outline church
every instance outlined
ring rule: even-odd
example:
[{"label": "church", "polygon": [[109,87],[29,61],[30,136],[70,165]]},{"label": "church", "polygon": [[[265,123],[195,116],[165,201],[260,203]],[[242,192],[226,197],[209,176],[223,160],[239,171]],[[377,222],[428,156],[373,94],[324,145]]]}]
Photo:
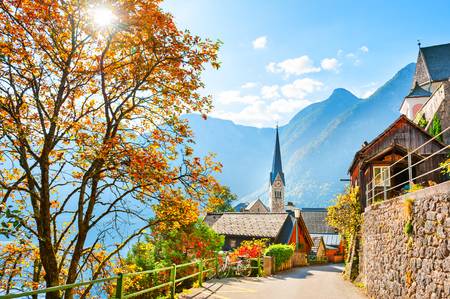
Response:
[{"label": "church", "polygon": [[290,244],[295,244],[296,251],[309,253],[314,245],[302,216],[300,209],[293,208],[292,204],[285,206],[285,191],[286,183],[284,174],[282,169],[282,165],[279,136],[278,127],[276,128],[275,145],[272,167],[269,177],[270,188],[269,189],[269,204],[268,208],[260,199],[258,199],[249,204],[241,204],[236,207],[237,212],[215,213],[208,213],[205,218],[205,223],[218,233],[225,236],[225,241],[224,250],[231,250],[238,247],[242,241],[256,239],[265,238],[269,239],[271,243]]}]

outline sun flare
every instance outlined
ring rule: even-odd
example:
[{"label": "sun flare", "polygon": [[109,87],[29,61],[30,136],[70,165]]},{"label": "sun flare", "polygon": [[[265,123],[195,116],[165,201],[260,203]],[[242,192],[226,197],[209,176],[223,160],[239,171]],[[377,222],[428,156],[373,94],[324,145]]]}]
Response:
[{"label": "sun flare", "polygon": [[106,27],[114,23],[117,18],[117,17],[113,12],[112,10],[106,7],[96,7],[91,10],[91,15],[95,24],[100,27]]}]

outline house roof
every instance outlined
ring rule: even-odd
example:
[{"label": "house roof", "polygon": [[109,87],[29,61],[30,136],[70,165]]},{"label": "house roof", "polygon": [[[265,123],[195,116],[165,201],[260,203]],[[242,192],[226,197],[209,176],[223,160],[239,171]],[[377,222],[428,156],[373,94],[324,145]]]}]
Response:
[{"label": "house roof", "polygon": [[313,246],[311,247],[311,251],[317,254],[320,244],[323,240],[322,236],[314,236],[313,238],[312,236]]},{"label": "house roof", "polygon": [[283,185],[286,185],[285,182],[284,174],[282,168],[281,154],[280,147],[278,130],[278,126],[276,129],[276,137],[274,153],[273,159],[272,170],[270,174],[270,183],[273,184],[278,174],[280,177],[283,183]]},{"label": "house roof", "polygon": [[433,94],[431,92],[419,86],[416,81],[416,83],[413,89],[411,89],[410,93],[405,97],[409,98],[424,97],[429,97]]},{"label": "house roof", "polygon": [[331,234],[311,234],[311,236],[313,239],[319,237],[323,238],[325,244],[327,248],[335,248],[339,247],[341,240],[341,238],[339,234],[335,233]]},{"label": "house roof", "polygon": [[241,203],[237,204],[234,208],[234,209],[236,212],[240,212],[248,206],[248,203]]},{"label": "house roof", "polygon": [[256,203],[260,202],[263,207],[264,207],[266,212],[269,212],[269,210],[267,206],[259,199],[258,199],[256,200],[255,200],[249,204],[243,209],[248,210],[250,210]]},{"label": "house roof", "polygon": [[[348,173],[351,173],[354,166],[359,158],[370,148],[376,143],[380,140],[388,133],[393,129],[395,128],[398,123],[403,121],[405,122],[413,128],[421,132],[431,139],[434,136],[432,136],[426,131],[413,122],[404,115],[403,114],[398,118],[381,133],[365,146],[356,153],[348,170]],[[446,147],[446,145],[441,142],[440,141],[435,139],[436,140],[432,141],[444,147]]]},{"label": "house roof", "polygon": [[334,233],[337,231],[328,225],[326,221],[327,211],[325,208],[302,208],[301,211],[302,217],[310,234],[323,233]]},{"label": "house roof", "polygon": [[426,67],[430,76],[431,81],[440,81],[447,80],[450,76],[450,43],[444,44],[426,47],[419,48],[422,54],[425,62]]},{"label": "house roof", "polygon": [[295,225],[296,223],[295,218],[290,215],[286,220],[278,236],[276,241],[283,244],[288,244],[294,230]]},{"label": "house roof", "polygon": [[237,236],[258,237],[277,238],[284,224],[289,217],[289,213],[257,213],[247,212],[245,213],[215,213],[207,214],[205,221],[208,225],[211,223],[210,227],[219,234]]}]

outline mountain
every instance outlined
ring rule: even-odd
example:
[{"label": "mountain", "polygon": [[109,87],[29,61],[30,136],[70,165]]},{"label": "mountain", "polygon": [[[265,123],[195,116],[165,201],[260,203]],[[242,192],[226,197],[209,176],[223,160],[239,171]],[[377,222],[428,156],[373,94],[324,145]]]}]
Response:
[{"label": "mountain", "polygon": [[[410,88],[416,64],[410,64],[405,67],[367,99],[361,99],[344,89],[337,89],[324,101],[312,104],[296,114],[288,124],[280,128],[280,136],[283,164],[286,180],[286,201],[291,201],[300,207],[323,207],[329,205],[335,194],[342,191],[346,185],[338,179],[348,177],[347,170],[355,153],[364,141],[373,139],[398,117],[400,104]],[[242,201],[250,201],[260,197],[263,201],[267,201],[269,176],[273,153],[275,133],[274,129],[266,128],[262,129],[234,124],[230,121],[211,118],[205,121],[196,115],[188,115],[195,137],[196,142],[195,151],[201,155],[211,152],[217,153],[217,159],[223,163],[223,173],[218,176],[223,184],[230,186],[232,191],[236,193]]]}]

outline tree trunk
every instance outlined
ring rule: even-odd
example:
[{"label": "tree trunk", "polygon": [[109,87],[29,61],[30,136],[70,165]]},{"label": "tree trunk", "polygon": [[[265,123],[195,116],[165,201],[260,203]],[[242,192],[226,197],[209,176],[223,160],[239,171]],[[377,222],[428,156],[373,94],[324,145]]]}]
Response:
[{"label": "tree trunk", "polygon": [[359,268],[359,248],[360,238],[359,233],[355,233],[352,237],[352,240],[349,254],[346,262],[345,273],[346,278],[347,278],[352,281],[358,276]]},{"label": "tree trunk", "polygon": [[[52,230],[51,226],[50,203],[49,171],[49,164],[47,159],[43,158],[40,165],[41,175],[41,184],[39,218],[36,219],[39,235],[39,244],[40,256],[45,273],[46,288],[47,287],[59,286],[59,281],[58,264],[52,242],[51,234]],[[55,299],[60,298],[60,291],[45,294],[47,299]]]}]

